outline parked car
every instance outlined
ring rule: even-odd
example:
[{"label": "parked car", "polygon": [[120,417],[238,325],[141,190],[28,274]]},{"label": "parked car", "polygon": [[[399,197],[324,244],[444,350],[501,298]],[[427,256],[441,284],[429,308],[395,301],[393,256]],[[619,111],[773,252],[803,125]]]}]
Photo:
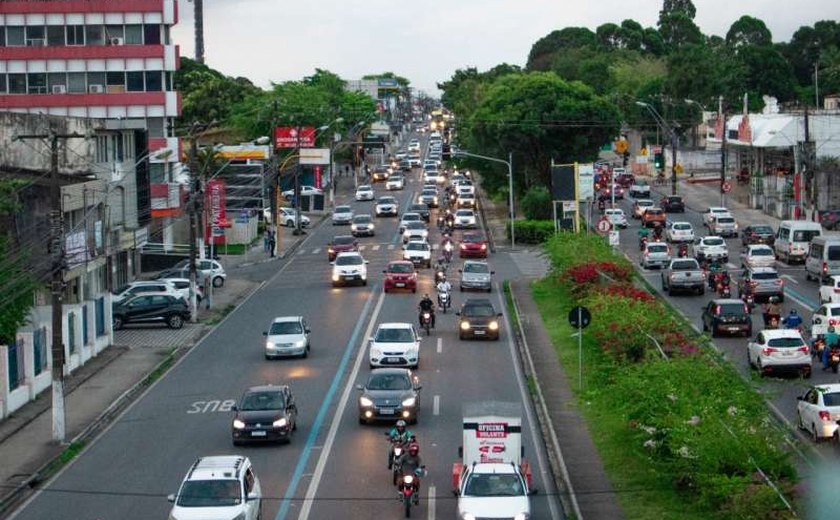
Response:
[{"label": "parked car", "polygon": [[261,515],[261,493],[260,480],[256,475],[250,460],[246,457],[237,455],[206,456],[199,458],[189,469],[176,494],[169,495],[166,499],[174,504],[168,516],[169,520],[194,520],[198,517],[203,518],[234,518],[244,520],[258,520]]},{"label": "parked car", "polygon": [[[185,301],[189,302],[190,294],[190,279],[185,277],[174,277],[170,278],[158,279],[162,281],[170,282],[178,293]],[[202,286],[197,283],[196,286],[196,293],[197,301],[200,302],[203,298],[204,291]]]},{"label": "parked car", "polygon": [[364,385],[358,385],[357,389],[361,391],[358,403],[359,423],[364,424],[376,420],[404,420],[412,425],[417,423],[420,406],[420,391],[422,387],[418,379],[409,368],[375,368],[369,375]]},{"label": "parked car", "polygon": [[739,297],[749,294],[753,296],[754,299],[757,303],[760,299],[766,301],[772,296],[778,297],[780,302],[784,302],[784,282],[780,277],[775,268],[767,267],[744,268],[742,278],[738,281]]},{"label": "parked car", "polygon": [[168,293],[145,293],[128,298],[112,306],[113,329],[119,330],[127,324],[148,323],[162,323],[173,329],[181,329],[185,322],[189,321],[191,314],[188,303],[179,295]]},{"label": "parked car", "polygon": [[294,397],[288,385],[269,385],[249,387],[243,394],[233,409],[235,413],[231,426],[232,441],[235,446],[247,442],[291,442],[291,436],[297,428],[297,409]]},{"label": "parked car", "polygon": [[301,316],[275,317],[268,330],[262,334],[266,336],[265,347],[265,359],[272,359],[280,357],[294,356],[307,357],[310,350],[310,336],[311,330],[306,320]]},{"label": "parked car", "polygon": [[383,272],[385,275],[383,283],[383,289],[385,293],[396,290],[409,290],[416,294],[417,286],[417,275],[414,266],[410,261],[400,261],[392,261],[388,263],[387,267]]},{"label": "parked car", "polygon": [[369,359],[370,369],[382,366],[401,366],[415,368],[419,367],[419,359],[421,338],[411,323],[383,323],[378,326],[374,335],[369,341]]},{"label": "parked car", "polygon": [[172,282],[167,279],[158,279],[147,281],[135,281],[116,289],[112,294],[112,303],[118,303],[131,297],[146,293],[168,293],[186,299],[189,297],[189,286],[187,286],[187,292],[186,296],[182,291],[178,290]]},{"label": "parked car", "polygon": [[502,313],[497,313],[489,299],[475,299],[471,298],[464,301],[460,309],[456,314],[459,318],[458,331],[459,329],[459,339],[485,339],[498,340],[502,319]]},{"label": "parked car", "polygon": [[[279,207],[279,219],[280,225],[287,227],[296,227],[296,217],[299,212],[296,209],[288,207]],[[310,218],[300,213],[300,223],[301,227],[308,227],[310,224]]]},{"label": "parked car", "polygon": [[[214,287],[218,288],[223,286],[226,280],[226,272],[220,262],[216,260],[206,259],[196,261],[196,266],[198,279],[198,283],[203,284],[204,279],[208,278],[211,280]],[[172,269],[162,271],[157,277],[157,279],[174,278],[189,278],[189,259],[178,262]]]},{"label": "parked car", "polygon": [[[313,186],[307,185],[300,185],[300,195],[304,196],[323,195],[323,191]],[[282,196],[287,200],[291,200],[294,196],[295,190],[292,188],[282,192]]]},{"label": "parked car", "polygon": [[485,236],[479,232],[466,232],[463,236],[459,248],[459,258],[486,258],[488,252],[489,244]]},{"label": "parked car", "polygon": [[685,204],[683,198],[680,196],[666,196],[661,199],[660,204],[661,209],[667,213],[685,213]]},{"label": "parked car", "polygon": [[800,429],[808,432],[815,443],[825,439],[832,439],[838,434],[838,421],[840,421],[840,384],[834,383],[812,385],[804,395],[797,397],[797,425]]},{"label": "parked car", "polygon": [[748,359],[750,366],[757,368],[761,375],[778,372],[794,372],[807,378],[811,378],[812,366],[812,358],[809,347],[803,339],[799,331],[792,329],[772,329],[759,332],[755,339],[748,342]]},{"label": "parked car", "polygon": [[758,244],[756,245],[750,245],[745,248],[740,255],[741,265],[743,267],[774,267],[776,262],[774,251],[770,246],[763,244]]},{"label": "parked car", "polygon": [[335,207],[332,216],[332,225],[347,225],[351,224],[354,214],[351,206],[347,205],[340,205]]},{"label": "parked car", "polygon": [[472,260],[468,260],[463,263],[463,268],[458,270],[461,274],[460,281],[460,291],[468,290],[482,290],[488,292],[492,292],[492,282],[491,277],[494,273],[486,262]]},{"label": "parked car", "polygon": [[358,242],[354,236],[350,235],[338,235],[333,237],[327,248],[328,258],[330,262],[334,261],[337,255],[344,252],[358,251]]},{"label": "parked car", "polygon": [[703,332],[709,331],[714,338],[722,333],[738,334],[742,334],[747,337],[752,336],[752,322],[751,311],[742,300],[729,298],[730,299],[712,299],[704,308],[701,318]]},{"label": "parked car", "polygon": [[767,225],[751,225],[743,228],[742,233],[742,245],[761,244],[765,244],[773,246],[775,239],[775,232],[771,226]]}]

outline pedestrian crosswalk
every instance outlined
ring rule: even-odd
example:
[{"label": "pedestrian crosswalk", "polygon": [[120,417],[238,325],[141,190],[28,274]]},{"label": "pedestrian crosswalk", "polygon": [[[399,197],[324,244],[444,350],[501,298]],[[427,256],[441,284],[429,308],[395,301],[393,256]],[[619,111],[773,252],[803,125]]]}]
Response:
[{"label": "pedestrian crosswalk", "polygon": [[[360,244],[357,249],[362,253],[367,252],[377,252],[392,251],[397,249],[403,244],[387,243],[371,243],[366,244]],[[323,247],[315,247],[313,248],[302,248],[297,250],[295,254],[297,256],[302,256],[323,254],[325,250]],[[440,244],[432,244],[431,247],[434,251],[440,250]]]}]

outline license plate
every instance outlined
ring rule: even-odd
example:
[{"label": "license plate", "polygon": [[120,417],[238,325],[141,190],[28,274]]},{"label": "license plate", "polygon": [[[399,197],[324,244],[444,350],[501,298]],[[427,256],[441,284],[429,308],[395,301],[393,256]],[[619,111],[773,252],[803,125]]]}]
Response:
[{"label": "license plate", "polygon": [[387,357],[385,360],[386,363],[399,363],[400,361],[399,357]]},{"label": "license plate", "polygon": [[385,415],[393,415],[395,412],[396,411],[392,408],[384,408],[380,409],[380,414]]},{"label": "license plate", "polygon": [[252,431],[251,434],[252,437],[264,437],[266,436],[266,432],[264,431]]},{"label": "license plate", "polygon": [[731,326],[726,329],[731,332],[739,331],[740,329],[740,327],[735,326]]},{"label": "license plate", "polygon": [[396,283],[395,286],[398,287],[405,287],[405,283]]},{"label": "license plate", "polygon": [[787,356],[788,357],[793,355],[793,352],[790,352],[786,350],[783,350],[782,352],[783,356]]},{"label": "license plate", "polygon": [[344,276],[345,280],[352,280],[356,279],[356,276],[354,275],[346,275]]},{"label": "license plate", "polygon": [[485,331],[481,330],[475,330],[474,333],[476,335],[484,335],[485,333]]}]

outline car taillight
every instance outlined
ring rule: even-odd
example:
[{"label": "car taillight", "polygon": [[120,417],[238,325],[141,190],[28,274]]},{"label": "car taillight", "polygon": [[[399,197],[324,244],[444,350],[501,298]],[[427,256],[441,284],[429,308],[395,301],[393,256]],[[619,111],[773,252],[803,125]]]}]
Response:
[{"label": "car taillight", "polygon": [[772,353],[776,352],[776,349],[775,349],[771,347],[764,347],[761,352],[762,352],[763,355],[769,355]]},{"label": "car taillight", "polygon": [[824,410],[820,410],[822,411],[819,411],[819,417],[821,421],[830,421],[831,417],[829,412]]},{"label": "car taillight", "polygon": [[784,283],[784,281],[780,279],[778,279],[775,281],[776,285],[783,285]]},{"label": "car taillight", "polygon": [[797,349],[799,352],[808,353],[810,352],[808,346],[803,345]]},{"label": "car taillight", "polygon": [[751,287],[756,287],[758,286],[758,282],[756,281],[753,281],[749,282],[749,284]]},{"label": "car taillight", "polygon": [[828,269],[827,268],[827,263],[823,261],[822,268],[823,273],[827,273]]}]

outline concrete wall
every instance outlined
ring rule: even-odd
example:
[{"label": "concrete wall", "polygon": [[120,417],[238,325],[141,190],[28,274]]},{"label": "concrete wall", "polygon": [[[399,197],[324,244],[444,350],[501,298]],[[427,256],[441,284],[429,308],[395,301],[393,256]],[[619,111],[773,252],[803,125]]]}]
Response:
[{"label": "concrete wall", "polygon": [[[23,140],[15,140],[16,137],[23,135],[38,135],[50,133],[92,135],[95,130],[104,127],[104,122],[100,120],[51,116],[38,116],[18,113],[0,112],[0,167],[17,168],[31,170],[50,170],[50,146],[47,141],[31,139]],[[95,139],[80,139],[59,140],[59,171],[65,174],[76,174],[89,172],[95,149]]]}]

